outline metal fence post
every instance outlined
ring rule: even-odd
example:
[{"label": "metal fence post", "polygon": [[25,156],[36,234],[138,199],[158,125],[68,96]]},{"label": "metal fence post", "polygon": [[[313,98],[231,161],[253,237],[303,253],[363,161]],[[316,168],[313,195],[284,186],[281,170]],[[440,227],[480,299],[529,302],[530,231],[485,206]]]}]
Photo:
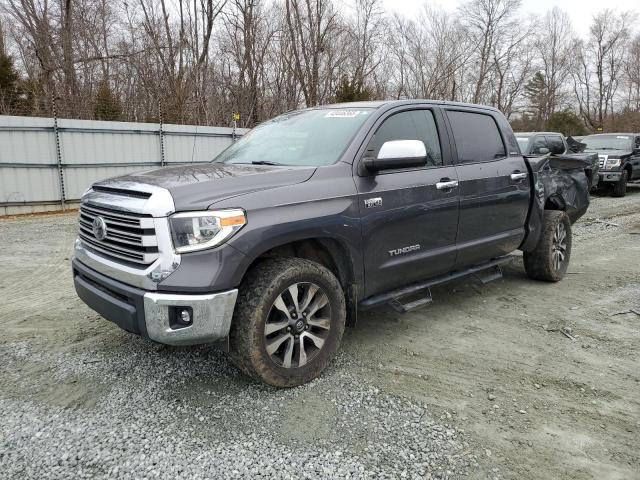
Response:
[{"label": "metal fence post", "polygon": [[56,149],[57,163],[58,168],[61,200],[61,206],[63,212],[66,208],[66,196],[63,165],[60,141],[60,134],[58,126],[57,109],[56,100],[54,95],[53,100],[53,114],[54,118],[53,129]]},{"label": "metal fence post", "polygon": [[161,166],[165,166],[165,153],[164,144],[163,125],[162,110],[161,105],[159,99],[158,101],[159,123],[159,130],[160,152],[160,160]]}]

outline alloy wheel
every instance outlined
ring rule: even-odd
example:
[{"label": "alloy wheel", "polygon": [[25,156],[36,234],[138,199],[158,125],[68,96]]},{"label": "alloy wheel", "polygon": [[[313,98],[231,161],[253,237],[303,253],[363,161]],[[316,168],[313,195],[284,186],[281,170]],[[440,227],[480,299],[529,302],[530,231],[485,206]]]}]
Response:
[{"label": "alloy wheel", "polygon": [[565,260],[567,252],[567,245],[566,241],[567,235],[566,229],[564,223],[559,222],[556,226],[553,238],[553,253],[552,255],[553,265],[556,271],[560,270],[562,265]]},{"label": "alloy wheel", "polygon": [[297,368],[302,367],[312,360],[322,349],[328,337],[331,324],[331,308],[327,294],[318,285],[308,282],[293,283],[277,296],[270,309],[265,325],[264,333],[266,350],[272,361],[283,368]]}]

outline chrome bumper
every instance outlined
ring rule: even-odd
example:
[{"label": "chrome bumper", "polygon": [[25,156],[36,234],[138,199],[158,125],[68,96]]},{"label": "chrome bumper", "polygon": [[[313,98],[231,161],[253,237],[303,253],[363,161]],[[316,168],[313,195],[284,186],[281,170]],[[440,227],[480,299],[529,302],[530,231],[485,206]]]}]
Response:
[{"label": "chrome bumper", "polygon": [[618,182],[620,179],[622,175],[622,171],[608,171],[604,170],[606,171],[599,171],[598,176],[599,174],[599,182]]},{"label": "chrome bumper", "polygon": [[[172,345],[184,345],[210,343],[228,336],[238,293],[237,289],[205,294],[178,294],[144,290],[105,275],[75,258],[72,262],[75,289],[81,300],[103,317],[127,331],[143,336],[160,343]],[[191,321],[188,325],[178,321],[179,313],[184,307],[188,307],[191,314]]]},{"label": "chrome bumper", "polygon": [[[203,295],[186,295],[166,294],[151,292],[144,294],[144,316],[148,337],[157,342],[172,345],[184,345],[208,343],[224,338],[228,335],[238,292],[238,289]],[[169,314],[170,307],[191,307],[193,314],[193,321],[191,325],[178,328],[172,328]]]}]

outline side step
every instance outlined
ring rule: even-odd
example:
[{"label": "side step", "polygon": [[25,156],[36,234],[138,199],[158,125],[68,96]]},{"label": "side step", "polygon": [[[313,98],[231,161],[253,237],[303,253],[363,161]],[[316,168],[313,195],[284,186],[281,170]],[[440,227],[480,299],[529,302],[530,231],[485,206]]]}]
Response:
[{"label": "side step", "polygon": [[501,266],[496,264],[495,266],[487,269],[483,271],[476,274],[475,275],[479,282],[483,284],[483,285],[499,279],[503,277]]},{"label": "side step", "polygon": [[[502,272],[501,265],[511,262],[514,256],[509,255],[491,260],[466,269],[452,272],[423,281],[408,285],[399,289],[375,295],[364,300],[358,304],[360,309],[365,310],[379,305],[389,303],[397,312],[404,313],[426,305],[432,302],[432,298],[430,288],[434,286],[444,284],[463,277],[474,275],[484,284],[502,277]],[[406,303],[402,303],[401,299],[409,296],[418,298]]]},{"label": "side step", "polygon": [[[406,313],[413,310],[420,308],[429,304],[433,301],[430,289],[426,288],[425,290],[410,296],[416,299],[403,303],[401,300],[402,297],[397,297],[390,301],[389,304],[393,309],[400,313]],[[416,296],[421,294],[422,296],[415,298]]]}]

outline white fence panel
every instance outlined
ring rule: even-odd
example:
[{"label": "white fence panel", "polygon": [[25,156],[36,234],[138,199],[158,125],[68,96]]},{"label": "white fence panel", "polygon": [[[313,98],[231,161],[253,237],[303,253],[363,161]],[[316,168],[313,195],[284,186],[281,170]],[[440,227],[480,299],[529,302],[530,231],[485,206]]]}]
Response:
[{"label": "white fence panel", "polygon": [[[0,215],[52,210],[57,210],[78,201],[84,190],[92,183],[101,179],[169,164],[208,162],[232,143],[234,134],[233,128],[179,125],[163,125],[147,123],[114,122],[58,119],[56,132],[54,118],[0,116]],[[234,136],[241,136],[247,129],[237,129]],[[55,141],[59,141],[60,151],[59,157]],[[61,178],[64,184],[64,198],[61,184]]]}]

